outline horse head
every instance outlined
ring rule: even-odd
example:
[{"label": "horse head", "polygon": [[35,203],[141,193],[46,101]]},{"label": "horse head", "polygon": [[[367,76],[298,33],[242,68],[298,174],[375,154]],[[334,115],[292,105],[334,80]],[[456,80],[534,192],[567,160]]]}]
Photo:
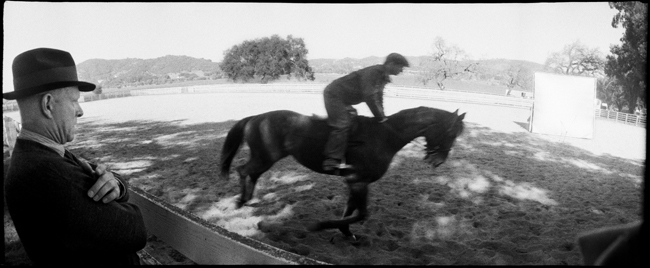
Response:
[{"label": "horse head", "polygon": [[463,120],[465,116],[465,113],[458,115],[458,109],[454,113],[444,112],[446,114],[439,117],[426,127],[423,135],[426,140],[426,155],[424,160],[430,162],[434,168],[445,162],[454,143],[456,138],[462,133],[464,126]]}]

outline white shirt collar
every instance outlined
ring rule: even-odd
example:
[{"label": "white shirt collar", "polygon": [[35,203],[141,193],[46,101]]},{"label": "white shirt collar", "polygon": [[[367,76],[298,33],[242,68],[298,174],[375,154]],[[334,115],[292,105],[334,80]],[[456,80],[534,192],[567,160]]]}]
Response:
[{"label": "white shirt collar", "polygon": [[33,141],[55,150],[61,157],[64,157],[65,149],[63,145],[55,142],[52,140],[44,136],[34,132],[28,130],[24,128],[22,128],[19,134],[18,139],[23,139]]}]

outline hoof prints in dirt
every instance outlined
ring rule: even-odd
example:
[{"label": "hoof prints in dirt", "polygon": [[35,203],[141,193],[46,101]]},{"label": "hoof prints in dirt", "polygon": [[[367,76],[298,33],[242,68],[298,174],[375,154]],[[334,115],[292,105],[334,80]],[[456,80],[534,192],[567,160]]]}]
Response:
[{"label": "hoof prints in dirt", "polygon": [[[333,264],[452,265],[481,265],[580,264],[580,256],[577,248],[569,242],[579,231],[631,222],[639,219],[641,195],[640,186],[643,163],[608,155],[597,155],[566,143],[550,142],[526,132],[503,132],[468,122],[448,161],[433,171],[420,157],[398,154],[386,175],[371,186],[369,217],[365,223],[350,225],[353,234],[367,238],[355,245],[344,240],[339,230],[330,230],[314,233],[305,231],[305,224],[315,221],[340,218],[347,198],[347,190],[344,183],[334,178],[309,171],[291,159],[278,163],[259,180],[270,183],[254,195],[265,202],[238,210],[211,211],[214,204],[240,194],[238,179],[218,180],[215,166],[224,137],[217,137],[214,133],[226,133],[235,122],[212,122],[180,125],[174,122],[152,121],[129,121],[113,124],[81,123],[80,131],[85,135],[83,147],[71,143],[70,149],[91,159],[108,156],[102,161],[114,163],[117,172],[128,171],[129,184],[143,188],[171,204],[180,204],[196,216],[218,211],[229,217],[255,222],[251,237],[273,246]],[[286,207],[287,213],[276,223],[264,223],[268,218],[277,216]],[[133,135],[123,136],[123,127],[137,127]],[[249,151],[242,150],[236,160],[245,159]],[[215,217],[209,220],[216,225],[221,218]],[[191,140],[194,144],[187,144],[182,140]],[[335,244],[328,243],[333,236]]]}]

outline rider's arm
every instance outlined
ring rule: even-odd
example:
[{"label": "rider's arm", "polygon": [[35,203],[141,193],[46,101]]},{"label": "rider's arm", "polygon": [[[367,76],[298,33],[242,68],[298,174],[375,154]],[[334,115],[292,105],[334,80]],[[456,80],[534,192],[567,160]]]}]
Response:
[{"label": "rider's arm", "polygon": [[371,69],[361,75],[361,89],[364,96],[364,100],[375,117],[382,121],[384,120],[385,116],[383,106],[383,94],[384,86],[386,83],[386,79],[384,74],[382,70],[378,69]]},{"label": "rider's arm", "polygon": [[385,116],[383,108],[383,90],[381,91],[376,93],[372,95],[368,98],[366,102],[371,111],[375,117],[376,118],[381,121],[385,121],[386,116]]}]

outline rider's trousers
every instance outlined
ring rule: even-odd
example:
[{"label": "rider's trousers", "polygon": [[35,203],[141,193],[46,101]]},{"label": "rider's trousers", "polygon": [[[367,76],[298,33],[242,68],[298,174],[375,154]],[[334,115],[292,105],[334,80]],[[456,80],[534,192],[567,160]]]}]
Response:
[{"label": "rider's trousers", "polygon": [[324,153],[326,157],[341,160],[345,156],[349,133],[356,110],[351,105],[347,105],[341,100],[335,96],[333,96],[326,91],[324,94],[325,107],[328,115],[328,124],[333,128],[329,135],[328,140],[326,144]]}]

